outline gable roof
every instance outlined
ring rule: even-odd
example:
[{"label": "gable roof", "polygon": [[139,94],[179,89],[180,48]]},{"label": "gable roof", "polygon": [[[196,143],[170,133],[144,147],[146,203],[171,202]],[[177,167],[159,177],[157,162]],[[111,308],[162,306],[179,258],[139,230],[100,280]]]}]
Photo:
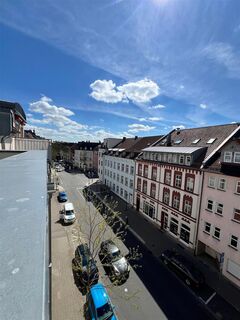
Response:
[{"label": "gable roof", "polygon": [[131,146],[131,147],[126,150],[128,152],[140,152],[145,148],[152,145],[164,136],[160,135],[158,136],[152,136],[144,137],[137,139],[136,143]]},{"label": "gable roof", "polygon": [[[204,162],[231,134],[238,128],[239,124],[235,123],[236,124],[229,124],[212,126],[196,128],[177,130],[179,129],[175,129],[170,135],[171,136],[166,136],[158,142],[155,146],[166,146],[167,148],[178,147],[206,147],[206,153],[204,158]],[[201,139],[197,143],[193,143],[196,139]],[[211,143],[207,142],[211,139],[216,139]],[[168,139],[170,146],[166,145]],[[162,143],[166,140],[164,144]]]}]

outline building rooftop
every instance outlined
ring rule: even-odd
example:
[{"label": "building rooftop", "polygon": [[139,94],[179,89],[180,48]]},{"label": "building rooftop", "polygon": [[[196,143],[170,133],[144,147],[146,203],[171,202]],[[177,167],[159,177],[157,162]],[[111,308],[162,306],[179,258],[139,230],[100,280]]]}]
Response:
[{"label": "building rooftop", "polygon": [[21,116],[25,121],[26,123],[26,115],[22,107],[19,103],[14,102],[2,101],[0,99],[0,110],[1,108],[2,107],[7,109],[11,109],[13,110]]},{"label": "building rooftop", "polygon": [[195,153],[194,152],[205,148],[199,147],[176,147],[172,146],[170,147],[152,146],[154,147],[150,147],[143,149],[143,151],[154,152],[174,153],[189,154]]},{"label": "building rooftop", "polygon": [[28,320],[38,320],[49,319],[48,304],[48,241],[47,236],[48,212],[47,189],[47,151],[41,150],[33,150],[5,158],[0,161],[0,211],[1,217],[0,232],[1,236],[0,257],[1,264],[0,269],[0,301],[1,319]]}]

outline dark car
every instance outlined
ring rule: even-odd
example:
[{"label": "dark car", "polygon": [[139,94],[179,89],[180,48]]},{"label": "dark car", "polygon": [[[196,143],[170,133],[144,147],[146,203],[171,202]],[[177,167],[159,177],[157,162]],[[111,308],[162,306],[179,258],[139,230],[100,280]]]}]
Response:
[{"label": "dark car", "polygon": [[66,202],[68,200],[66,192],[59,192],[58,197],[58,201],[61,202]]},{"label": "dark car", "polygon": [[177,273],[181,276],[182,276],[188,286],[192,286],[199,287],[205,282],[204,277],[202,273],[189,261],[182,255],[173,250],[166,250],[161,254],[161,258],[164,264],[167,265],[172,266]]},{"label": "dark car", "polygon": [[75,253],[75,271],[80,281],[83,285],[87,285],[90,286],[97,283],[99,278],[99,272],[97,267],[96,262],[92,256],[92,255],[87,244],[81,244],[76,248]]},{"label": "dark car", "polygon": [[109,272],[111,278],[119,280],[128,278],[130,270],[130,267],[128,262],[126,258],[122,255],[120,250],[112,240],[106,240],[101,243],[100,252],[99,251],[99,256],[104,266],[108,268]]}]

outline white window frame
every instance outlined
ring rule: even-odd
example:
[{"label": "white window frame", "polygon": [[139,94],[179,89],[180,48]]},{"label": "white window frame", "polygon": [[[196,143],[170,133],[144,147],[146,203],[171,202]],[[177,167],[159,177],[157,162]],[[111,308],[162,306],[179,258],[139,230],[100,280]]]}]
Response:
[{"label": "white window frame", "polygon": [[[224,178],[219,178],[218,183],[218,190],[220,190],[225,191],[226,189],[226,179]],[[222,188],[221,184],[224,180],[224,187]]]},{"label": "white window frame", "polygon": [[[235,192],[236,194],[240,194],[240,181],[237,181],[236,183],[236,187]],[[238,191],[239,188],[239,193]]]},{"label": "white window frame", "polygon": [[185,164],[188,165],[192,164],[191,163],[191,156],[186,156],[185,160]]},{"label": "white window frame", "polygon": [[216,186],[216,177],[212,176],[209,176],[208,183],[208,187],[213,188],[217,187]]},{"label": "white window frame", "polygon": [[233,220],[239,223],[240,221],[240,220],[235,219],[234,215],[235,217],[235,211],[239,211],[239,212],[236,214],[240,216],[240,210],[240,209],[236,208],[234,208],[233,211]]},{"label": "white window frame", "polygon": [[[214,228],[213,235],[214,238],[220,240],[221,234],[221,229],[220,228],[215,226]],[[216,236],[216,232],[219,232],[219,236]]]},{"label": "white window frame", "polygon": [[[214,201],[210,199],[207,199],[207,210],[211,212],[215,211],[214,210]],[[211,203],[212,201],[212,209],[209,209],[208,205],[210,201]]]},{"label": "white window frame", "polygon": [[[234,152],[234,163],[240,163],[240,152]],[[236,161],[237,156],[239,159],[239,161]]]},{"label": "white window frame", "polygon": [[[212,227],[211,223],[210,223],[206,221],[204,223],[204,232],[208,233],[206,234],[211,234],[211,225]],[[209,231],[208,232],[207,227],[209,227]]]},{"label": "white window frame", "polygon": [[[229,246],[235,249],[238,249],[239,242],[239,238],[237,236],[233,235],[230,236],[230,241]],[[234,245],[232,245],[232,240],[235,241],[236,241],[236,246]],[[236,239],[233,239],[234,238]]]},{"label": "white window frame", "polygon": [[186,190],[190,192],[193,192],[194,188],[194,178],[191,177],[187,177],[186,184]]},{"label": "white window frame", "polygon": [[[216,202],[215,207],[215,213],[222,216],[223,214],[223,204],[221,203]],[[220,213],[219,210],[218,212],[219,208],[221,208]]]},{"label": "white window frame", "polygon": [[224,162],[232,162],[232,152],[226,151],[224,153]]},{"label": "white window frame", "polygon": [[184,157],[185,159],[184,155],[180,155],[179,158],[179,164],[183,165],[184,163]]}]

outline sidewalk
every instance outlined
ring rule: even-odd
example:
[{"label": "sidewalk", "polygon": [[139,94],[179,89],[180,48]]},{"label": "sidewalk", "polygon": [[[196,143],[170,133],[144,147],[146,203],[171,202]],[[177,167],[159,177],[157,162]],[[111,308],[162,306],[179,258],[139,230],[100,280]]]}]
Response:
[{"label": "sidewalk", "polygon": [[[159,229],[149,218],[138,212],[132,207],[127,206],[125,201],[120,198],[112,192],[108,192],[108,197],[109,201],[117,201],[118,203],[116,210],[120,212],[125,221],[126,217],[130,228],[134,230],[145,245],[158,259],[162,252],[166,249],[174,248],[194,263],[204,274],[206,279],[206,283],[217,293],[208,306],[218,319],[240,319],[240,313],[236,312],[240,310],[240,290],[234,286],[215,269],[202,258],[198,256],[194,256],[191,250],[182,245],[168,234]],[[99,185],[92,185],[91,189],[95,191],[99,197],[103,199],[107,192],[101,193],[102,189]]]}]

